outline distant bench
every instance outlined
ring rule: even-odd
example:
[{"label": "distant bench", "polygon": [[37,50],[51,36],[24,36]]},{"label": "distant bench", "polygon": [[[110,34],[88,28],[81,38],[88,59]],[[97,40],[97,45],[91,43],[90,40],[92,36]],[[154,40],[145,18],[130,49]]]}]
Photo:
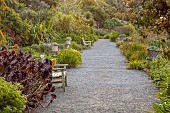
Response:
[{"label": "distant bench", "polygon": [[91,48],[92,44],[92,41],[86,41],[85,42],[84,37],[82,37],[83,45],[87,48]]}]

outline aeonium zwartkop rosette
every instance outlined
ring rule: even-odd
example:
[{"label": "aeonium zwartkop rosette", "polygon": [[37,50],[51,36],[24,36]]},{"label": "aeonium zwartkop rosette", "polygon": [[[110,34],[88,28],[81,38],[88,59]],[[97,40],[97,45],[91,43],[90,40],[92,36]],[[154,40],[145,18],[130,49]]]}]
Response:
[{"label": "aeonium zwartkop rosette", "polygon": [[[20,51],[21,52],[16,53],[14,50],[8,51],[3,47],[1,47],[0,50],[0,77],[4,77],[6,81],[14,82],[18,82],[22,84],[23,86],[22,90],[22,94],[26,96],[27,98],[28,103],[27,104],[27,108],[34,108],[40,105],[44,107],[45,107],[39,102],[45,98],[43,97],[49,93],[49,92],[53,92],[55,89],[51,82],[52,70],[52,64],[50,60],[48,59],[46,59],[42,62],[38,62],[38,63],[33,59],[31,54],[30,52],[26,52],[24,53]],[[56,98],[56,95],[55,94],[51,94],[51,100],[49,104],[47,106]]]}]

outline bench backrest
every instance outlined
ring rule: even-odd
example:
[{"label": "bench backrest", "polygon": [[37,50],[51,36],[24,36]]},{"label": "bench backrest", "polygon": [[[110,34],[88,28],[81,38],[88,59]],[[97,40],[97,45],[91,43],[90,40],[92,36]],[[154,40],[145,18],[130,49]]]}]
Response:
[{"label": "bench backrest", "polygon": [[83,44],[86,45],[86,43],[84,39],[84,37],[82,37]]}]

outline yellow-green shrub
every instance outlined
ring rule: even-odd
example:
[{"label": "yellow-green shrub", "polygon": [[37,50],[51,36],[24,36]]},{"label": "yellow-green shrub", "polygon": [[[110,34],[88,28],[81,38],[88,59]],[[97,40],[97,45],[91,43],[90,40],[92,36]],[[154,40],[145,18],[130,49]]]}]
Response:
[{"label": "yellow-green shrub", "polygon": [[165,48],[167,49],[163,49],[162,54],[163,52],[163,57],[168,58],[166,59],[170,60],[170,48]]},{"label": "yellow-green shrub", "polygon": [[82,50],[82,46],[73,41],[71,47],[76,50],[81,51]]},{"label": "yellow-green shrub", "polygon": [[26,97],[25,97],[21,95],[21,91],[17,90],[21,87],[19,84],[15,85],[17,84],[13,84],[10,82],[5,81],[1,76],[0,79],[0,113],[22,113],[26,106],[27,100],[26,102]]},{"label": "yellow-green shrub", "polygon": [[140,70],[145,68],[145,62],[144,61],[140,61],[134,60],[136,61],[131,61],[128,66],[128,69],[136,69]]},{"label": "yellow-green shrub", "polygon": [[147,47],[146,46],[139,43],[133,42],[129,42],[131,43],[124,43],[122,44],[121,49],[123,52],[123,53],[127,59],[128,60],[133,61],[138,60],[142,60],[146,59],[148,55],[147,51]]},{"label": "yellow-green shrub", "polygon": [[109,38],[111,42],[115,42],[116,40],[117,37],[118,39],[118,32],[116,31],[112,31],[110,34]]},{"label": "yellow-green shrub", "polygon": [[159,89],[158,98],[160,101],[159,103],[155,104],[154,104],[153,108],[154,106],[155,113],[170,113],[170,97],[169,99],[170,95],[170,70],[169,72],[170,68],[170,65],[168,60],[164,58],[160,57],[157,58],[157,59],[150,62],[150,68],[149,75],[151,79],[152,79]]},{"label": "yellow-green shrub", "polygon": [[109,37],[109,34],[107,34],[102,37],[105,39],[109,39],[110,35]]},{"label": "yellow-green shrub", "polygon": [[70,65],[68,66],[70,67],[75,67],[81,64],[82,62],[82,57],[80,52],[74,49],[70,48],[71,49],[65,49],[58,52],[58,61],[57,59],[58,63],[62,63]]}]

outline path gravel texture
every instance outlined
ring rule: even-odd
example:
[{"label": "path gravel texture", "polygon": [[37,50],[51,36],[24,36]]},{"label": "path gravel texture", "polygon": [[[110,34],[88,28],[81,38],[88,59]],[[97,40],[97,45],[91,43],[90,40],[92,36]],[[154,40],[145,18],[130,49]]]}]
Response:
[{"label": "path gravel texture", "polygon": [[156,95],[157,90],[151,80],[148,79],[148,75],[145,72],[136,70],[126,70],[127,65],[124,57],[116,46],[116,44],[105,39],[99,39],[94,45],[91,49],[84,50],[82,54],[83,59],[83,63],[80,67],[68,70],[68,87],[66,88],[66,92],[64,92],[60,89],[56,89],[57,99],[47,108],[39,109],[33,113],[144,113],[148,110],[152,110],[152,103],[156,101],[157,96]]}]

